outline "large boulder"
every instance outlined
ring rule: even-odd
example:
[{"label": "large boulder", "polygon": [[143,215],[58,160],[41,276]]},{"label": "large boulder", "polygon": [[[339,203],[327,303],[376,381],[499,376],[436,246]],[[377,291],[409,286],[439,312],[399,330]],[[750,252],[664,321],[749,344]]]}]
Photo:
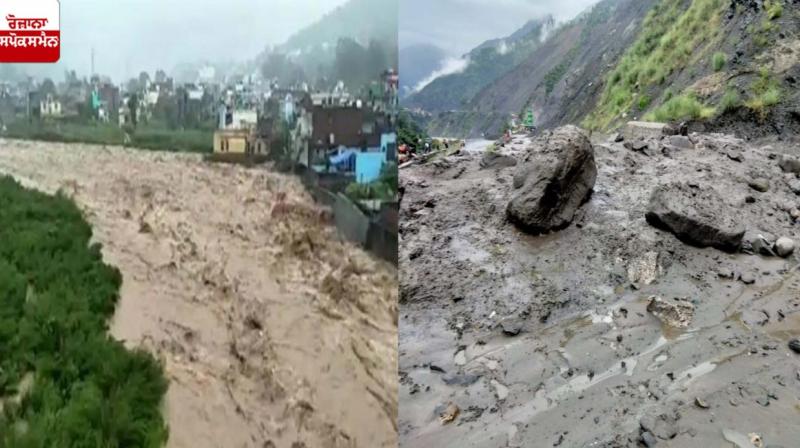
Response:
[{"label": "large boulder", "polygon": [[712,188],[707,186],[700,188],[680,183],[673,183],[657,187],[651,197],[646,216],[647,222],[654,226],[671,232],[684,242],[701,247],[713,247],[730,252],[737,251],[741,246],[745,228],[734,220],[737,212],[725,203],[722,197]]},{"label": "large boulder", "polygon": [[512,198],[507,207],[507,215],[510,221],[526,231],[536,234],[564,228],[570,224],[581,205],[589,199],[597,177],[597,171],[592,144],[586,135],[576,126],[567,126],[558,129],[534,142],[521,162],[514,179],[514,190]]}]

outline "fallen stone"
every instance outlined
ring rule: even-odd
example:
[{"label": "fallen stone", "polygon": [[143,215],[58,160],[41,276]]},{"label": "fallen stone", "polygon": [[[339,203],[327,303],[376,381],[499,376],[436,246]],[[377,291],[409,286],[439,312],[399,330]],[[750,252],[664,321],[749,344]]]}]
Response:
[{"label": "fallen stone", "polygon": [[682,135],[673,135],[668,138],[668,144],[676,148],[683,149],[694,149],[694,145],[690,139],[686,136]]},{"label": "fallen stone", "polygon": [[499,169],[513,167],[517,165],[517,160],[511,156],[495,153],[490,152],[484,154],[480,162],[480,167],[483,169]]},{"label": "fallen stone", "polygon": [[742,152],[733,150],[728,150],[726,154],[728,158],[734,161],[739,162],[743,162],[744,158]]},{"label": "fallen stone", "polygon": [[788,156],[783,156],[779,163],[779,167],[785,172],[789,173],[800,174],[800,160],[794,157]]},{"label": "fallen stone", "polygon": [[558,129],[534,143],[515,175],[513,184],[515,192],[507,207],[507,215],[509,220],[524,230],[533,233],[540,233],[565,228],[572,222],[580,206],[589,199],[595,184],[597,173],[593,148],[587,136],[576,126],[567,126]]},{"label": "fallen stone", "polygon": [[619,143],[624,141],[625,140],[624,136],[620,133],[617,133],[612,136],[613,143],[614,142]]},{"label": "fallen stone", "polygon": [[795,248],[795,243],[792,239],[785,237],[780,237],[775,243],[774,249],[777,254],[781,257],[788,257],[794,252]]},{"label": "fallen stone", "polygon": [[480,375],[474,374],[455,374],[451,375],[445,376],[442,379],[446,385],[466,387],[471,385],[475,383],[480,379]]},{"label": "fallen stone", "polygon": [[714,247],[724,251],[733,252],[739,249],[746,229],[732,218],[737,214],[730,206],[726,205],[722,197],[711,187],[693,188],[685,184],[674,183],[657,187],[651,197],[646,216],[647,222],[654,226],[671,232],[684,242],[701,247]]},{"label": "fallen stone", "polygon": [[515,336],[519,335],[522,331],[523,324],[523,320],[519,318],[514,317],[503,319],[500,323],[503,333],[507,336]]},{"label": "fallen stone", "polygon": [[627,123],[622,130],[622,134],[626,140],[633,140],[637,138],[656,138],[663,135],[663,131],[666,125],[664,123],[632,121]]},{"label": "fallen stone", "polygon": [[684,299],[666,299],[656,296],[651,296],[650,301],[647,307],[647,311],[651,313],[665,324],[675,328],[686,328],[691,324],[695,311],[694,305],[690,302]]},{"label": "fallen stone", "polygon": [[788,346],[791,350],[798,354],[800,354],[800,339],[794,339],[789,341]]},{"label": "fallen stone", "polygon": [[773,249],[775,244],[775,237],[769,233],[756,231],[747,231],[743,237],[740,249],[742,253],[753,254],[758,254],[766,256],[774,256],[776,255]]},{"label": "fallen stone", "polygon": [[651,433],[646,431],[641,434],[641,440],[642,444],[646,447],[651,448],[656,446],[658,442],[654,435]]},{"label": "fallen stone", "polygon": [[739,280],[743,283],[747,285],[750,285],[755,283],[755,277],[753,274],[749,273],[742,273],[739,278]]},{"label": "fallen stone", "polygon": [[627,149],[637,152],[645,152],[648,148],[648,142],[642,139],[639,139],[635,141],[626,141],[623,146]]},{"label": "fallen stone", "polygon": [[793,179],[789,181],[788,180],[787,184],[790,189],[794,194],[799,195],[800,195],[800,180],[796,179]]},{"label": "fallen stone", "polygon": [[753,189],[760,192],[767,192],[769,189],[769,180],[762,178],[756,178],[748,182],[748,186]]}]

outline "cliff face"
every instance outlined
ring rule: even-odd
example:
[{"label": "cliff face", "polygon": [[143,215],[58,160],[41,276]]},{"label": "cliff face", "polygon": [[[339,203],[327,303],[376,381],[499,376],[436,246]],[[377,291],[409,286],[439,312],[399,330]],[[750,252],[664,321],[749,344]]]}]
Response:
[{"label": "cliff face", "polygon": [[434,113],[427,123],[432,131],[447,131],[452,137],[498,136],[510,116],[532,108],[538,127],[549,128],[570,123],[601,130],[609,130],[630,119],[669,121],[691,121],[701,128],[763,133],[800,131],[799,89],[795,86],[800,76],[800,0],[604,0],[571,22],[563,25],[521,62],[477,93],[462,109],[445,113]]}]

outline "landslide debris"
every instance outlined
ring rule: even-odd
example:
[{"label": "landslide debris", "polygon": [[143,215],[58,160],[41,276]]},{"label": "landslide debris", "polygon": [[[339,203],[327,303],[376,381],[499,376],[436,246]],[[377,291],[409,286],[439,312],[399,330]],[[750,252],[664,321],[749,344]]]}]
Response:
[{"label": "landslide debris", "polygon": [[542,233],[564,228],[572,222],[579,208],[591,195],[597,176],[593,147],[587,135],[576,126],[565,126],[545,135],[530,145],[513,179],[513,195],[507,207],[507,215],[512,222],[530,233]]}]

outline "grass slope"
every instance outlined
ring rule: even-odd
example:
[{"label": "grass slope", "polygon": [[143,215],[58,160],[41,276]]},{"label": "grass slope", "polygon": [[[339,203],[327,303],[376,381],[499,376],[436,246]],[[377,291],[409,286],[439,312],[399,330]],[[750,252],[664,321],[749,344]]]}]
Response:
[{"label": "grass slope", "polygon": [[[646,17],[640,34],[633,46],[625,53],[616,67],[607,77],[603,93],[593,113],[585,120],[584,125],[592,129],[607,129],[625,114],[630,112],[639,102],[639,97],[647,95],[649,91],[665,87],[670,76],[693,63],[704,53],[704,49],[710,46],[719,39],[721,30],[721,16],[728,3],[721,0],[662,0]],[[700,118],[699,114],[708,115],[706,106],[696,104],[696,99],[684,96],[680,96],[657,114],[674,118]],[[680,106],[688,106],[684,111]]]},{"label": "grass slope", "polygon": [[120,272],[102,262],[99,244],[90,245],[91,230],[76,206],[62,195],[49,196],[23,188],[8,176],[0,178],[0,330],[0,447],[161,447],[167,439],[167,429],[159,407],[168,386],[160,365],[152,356],[142,351],[131,352],[107,335],[107,320],[113,314],[121,281]]}]

